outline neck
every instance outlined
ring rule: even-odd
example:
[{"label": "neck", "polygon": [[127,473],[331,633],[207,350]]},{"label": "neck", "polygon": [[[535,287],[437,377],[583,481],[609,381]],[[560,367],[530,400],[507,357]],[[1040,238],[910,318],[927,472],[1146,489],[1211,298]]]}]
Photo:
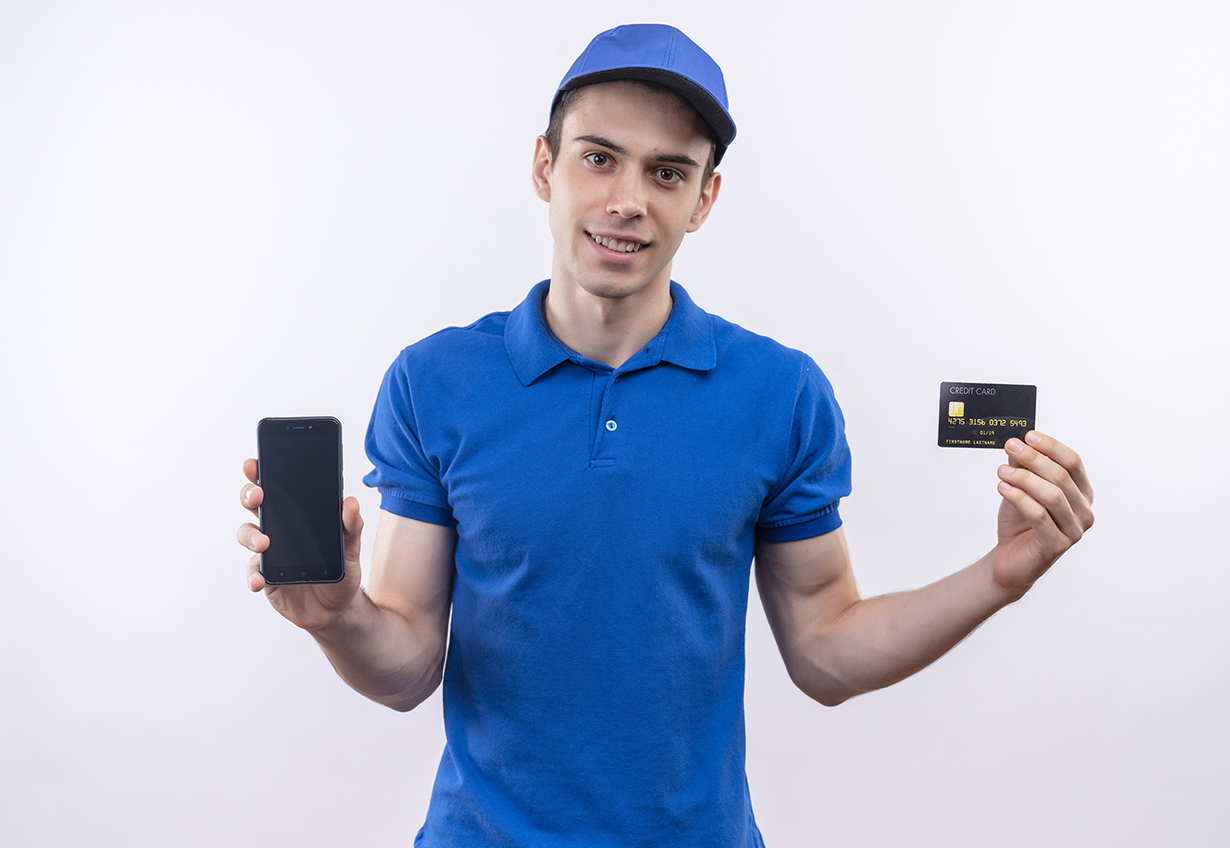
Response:
[{"label": "neck", "polygon": [[576,285],[559,285],[554,278],[543,306],[544,316],[548,326],[557,339],[570,349],[588,358],[617,368],[657,335],[670,316],[672,306],[668,274],[662,284],[652,284],[634,294],[620,298],[608,298],[592,295]]}]

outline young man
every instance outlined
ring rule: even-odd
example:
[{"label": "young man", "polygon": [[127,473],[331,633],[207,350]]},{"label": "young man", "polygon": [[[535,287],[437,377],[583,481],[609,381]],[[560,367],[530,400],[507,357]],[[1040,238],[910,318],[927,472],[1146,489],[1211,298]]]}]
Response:
[{"label": "young man", "polygon": [[[551,274],[518,308],[438,333],[404,350],[385,376],[366,441],[383,507],[367,594],[359,590],[360,519],[356,500],[346,500],[347,576],[341,584],[265,588],[254,553],[247,578],[288,619],[312,633],[342,677],[360,693],[402,711],[416,707],[443,679],[447,742],[419,845],[761,846],[744,774],[743,639],[751,563],[781,653],[797,685],[829,706],[904,678],[936,659],[990,615],[1021,596],[1092,523],[1091,489],[1077,454],[1039,432],[1009,443],[1000,485],[999,544],[980,561],[923,590],[864,600],[856,592],[837,507],[849,488],[849,458],[841,414],[826,378],[808,357],[701,311],[669,274],[683,235],[701,227],[719,196],[721,176],[711,171],[735,136],[719,68],[700,48],[672,27],[630,25],[599,35],[564,77],[547,134],[538,140],[532,170],[535,192],[549,204],[554,247]],[[263,497],[250,459],[240,499],[254,511]],[[246,523],[238,539],[256,553],[270,541]]]}]

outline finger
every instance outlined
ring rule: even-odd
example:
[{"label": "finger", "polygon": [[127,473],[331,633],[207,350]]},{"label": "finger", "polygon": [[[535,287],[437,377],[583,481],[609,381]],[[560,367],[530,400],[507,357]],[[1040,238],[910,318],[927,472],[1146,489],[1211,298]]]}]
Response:
[{"label": "finger", "polygon": [[1061,530],[1050,511],[1023,488],[1014,486],[1002,480],[998,489],[1002,497],[1012,505],[1029,523],[1033,536],[1041,550],[1039,552],[1045,561],[1052,562],[1074,544],[1075,540]]},{"label": "finger", "polygon": [[[1009,467],[1026,470],[1060,488],[1083,530],[1093,525],[1093,516],[1089,498],[1077,480],[1065,465],[1038,449],[1018,439],[1009,439],[1005,446],[1009,459]],[[1079,455],[1052,439],[1032,431],[1026,437],[1037,436],[1040,444],[1045,439],[1049,439],[1049,446],[1057,446],[1068,455],[1063,458],[1070,460],[1074,459],[1088,488],[1088,480],[1079,464]],[[1001,473],[1001,478],[1016,484],[1026,478],[1018,475]]]},{"label": "finger", "polygon": [[345,499],[343,503],[342,516],[345,541],[345,557],[350,568],[352,563],[357,563],[359,559],[361,536],[363,522],[360,512],[358,500],[352,496]]},{"label": "finger", "polygon": [[255,516],[259,516],[258,508],[263,502],[263,489],[257,485],[252,483],[248,483],[241,487],[240,496],[241,504]]},{"label": "finger", "polygon": [[242,486],[240,492],[241,505],[255,515],[258,515],[257,509],[263,500],[263,491],[258,485],[258,461],[249,457],[243,464],[243,472],[249,482]]},{"label": "finger", "polygon": [[[1041,516],[1037,513],[1039,509],[1043,511],[1055,529],[1070,541],[1064,547],[1070,546],[1080,539],[1088,525],[1084,524],[1078,510],[1069,499],[1069,494],[1060,486],[1034,473],[1030,469],[1007,465],[999,467],[1000,492],[1012,502],[1036,530],[1040,529]],[[1025,504],[1021,497],[1015,493],[1021,493],[1029,502]]]},{"label": "finger", "polygon": [[343,503],[342,513],[343,525],[346,535],[359,535],[363,527],[363,521],[361,517],[358,499],[352,496],[345,499]]},{"label": "finger", "polygon": [[246,581],[249,588],[252,592],[258,592],[265,588],[265,581],[260,571],[260,558],[259,554],[255,554],[250,558],[247,570]]},{"label": "finger", "polygon": [[258,554],[268,548],[269,543],[269,539],[266,535],[262,534],[256,526],[250,523],[245,523],[238,528],[237,535],[237,539],[242,546]]},{"label": "finger", "polygon": [[1028,445],[1051,459],[1066,470],[1076,486],[1090,504],[1093,500],[1093,490],[1081,458],[1077,452],[1052,437],[1035,430],[1027,433],[1025,439]]}]

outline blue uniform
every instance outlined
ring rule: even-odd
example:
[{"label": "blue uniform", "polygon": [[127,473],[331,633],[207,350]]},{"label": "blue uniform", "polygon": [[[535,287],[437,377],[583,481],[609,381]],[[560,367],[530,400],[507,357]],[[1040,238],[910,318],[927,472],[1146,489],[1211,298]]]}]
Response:
[{"label": "blue uniform", "polygon": [[826,378],[809,357],[705,312],[674,282],[672,315],[657,336],[616,370],[567,350],[550,332],[543,317],[544,281],[515,309],[437,333],[403,350],[385,376],[367,435],[367,452],[375,467],[364,481],[382,492],[382,508],[398,515],[457,527],[456,570],[443,697],[447,740],[426,821],[415,843],[424,846],[759,846],[744,770],[744,636],[751,561],[756,538],[783,542],[823,534],[839,527],[838,500],[850,492],[850,460],[840,412]]}]

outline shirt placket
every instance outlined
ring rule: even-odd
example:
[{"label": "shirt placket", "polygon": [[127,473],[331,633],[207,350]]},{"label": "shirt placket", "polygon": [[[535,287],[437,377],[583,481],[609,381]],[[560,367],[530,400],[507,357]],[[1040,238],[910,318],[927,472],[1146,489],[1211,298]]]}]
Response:
[{"label": "shirt placket", "polygon": [[617,409],[618,390],[622,374],[611,371],[594,373],[595,403],[591,404],[591,426],[593,430],[592,450],[589,464],[590,468],[612,467],[616,464],[619,451],[619,423]]}]

